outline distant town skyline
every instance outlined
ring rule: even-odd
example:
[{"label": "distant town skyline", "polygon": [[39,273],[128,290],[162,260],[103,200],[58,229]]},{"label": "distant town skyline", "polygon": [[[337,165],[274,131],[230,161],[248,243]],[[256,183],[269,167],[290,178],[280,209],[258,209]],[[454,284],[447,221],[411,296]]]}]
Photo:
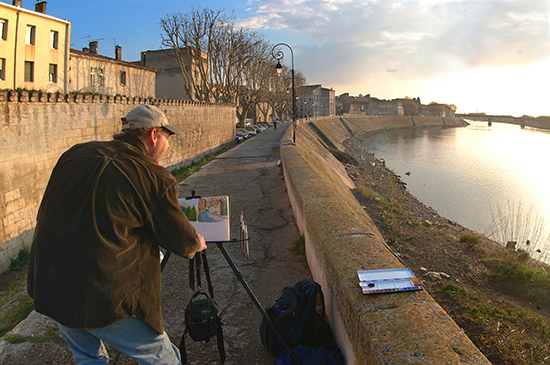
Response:
[{"label": "distant town skyline", "polygon": [[[238,25],[265,35],[265,39],[273,44],[283,42],[293,48],[295,68],[305,74],[309,84],[319,84],[334,89],[337,96],[347,92],[351,95],[368,94],[383,99],[419,97],[424,105],[432,101],[456,105],[459,113],[484,112],[491,114],[520,116],[524,114],[535,116],[550,115],[545,87],[550,84],[550,29],[549,24],[550,4],[549,0],[353,0],[204,0],[197,2],[169,0],[158,2],[140,0],[98,1],[85,3],[66,0],[48,0],[46,14],[71,21],[72,25],[71,47],[80,50],[91,40],[99,40],[99,54],[114,56],[114,44],[122,45],[122,58],[127,61],[138,61],[142,51],[160,49],[161,43],[159,20],[168,14],[189,12],[192,6],[224,11],[228,15],[233,14]],[[35,1],[23,0],[23,8],[33,9]],[[290,51],[282,49],[285,54],[284,63],[291,66]]]}]

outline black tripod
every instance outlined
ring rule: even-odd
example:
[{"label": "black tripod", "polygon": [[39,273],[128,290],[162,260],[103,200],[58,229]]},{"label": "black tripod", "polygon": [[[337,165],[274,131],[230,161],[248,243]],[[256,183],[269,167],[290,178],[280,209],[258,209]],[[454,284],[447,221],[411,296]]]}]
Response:
[{"label": "black tripod", "polygon": [[[225,243],[240,243],[243,250],[243,254],[248,255],[248,234],[246,224],[243,218],[243,215],[241,211],[241,225],[240,240],[235,239],[228,241],[208,241],[207,244],[215,244],[220,250],[236,277],[242,285],[254,304],[273,331],[278,341],[280,341],[296,365],[301,365],[301,363],[288,345],[283,337],[279,332],[271,319],[264,309],[259,301],[246,282],[244,278],[232,259],[224,246]],[[161,263],[161,271],[164,269],[171,255],[171,251],[167,251]],[[120,351],[116,357],[113,365],[115,364],[120,354]],[[192,192],[193,198],[198,197]]]}]

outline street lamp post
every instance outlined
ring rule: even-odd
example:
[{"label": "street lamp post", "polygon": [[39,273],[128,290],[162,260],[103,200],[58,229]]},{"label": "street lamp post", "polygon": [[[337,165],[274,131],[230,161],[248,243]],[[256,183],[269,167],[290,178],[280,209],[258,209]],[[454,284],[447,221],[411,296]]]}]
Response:
[{"label": "street lamp post", "polygon": [[293,50],[288,44],[282,43],[278,43],[273,47],[272,51],[272,55],[278,62],[276,68],[278,75],[281,76],[282,72],[282,66],[280,60],[284,58],[284,53],[280,50],[275,51],[277,47],[281,46],[285,46],[289,48],[291,53],[291,58],[292,66],[291,70],[292,82],[292,110],[293,132],[293,142],[295,142],[296,124],[296,101],[295,90],[294,69]]}]

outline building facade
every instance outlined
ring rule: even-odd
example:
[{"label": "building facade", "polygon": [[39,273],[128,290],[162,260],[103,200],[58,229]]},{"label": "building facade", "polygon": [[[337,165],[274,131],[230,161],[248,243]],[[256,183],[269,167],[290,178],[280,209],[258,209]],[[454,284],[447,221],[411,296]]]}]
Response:
[{"label": "building facade", "polygon": [[130,97],[155,98],[156,70],[131,62],[121,60],[122,48],[117,45],[114,51],[116,57],[112,58],[98,54],[98,41],[90,42],[89,47],[79,51],[72,49],[70,51],[70,66],[68,88],[68,92],[87,93],[94,93],[110,95],[117,95],[125,97]]},{"label": "building facade", "polygon": [[71,25],[69,21],[46,15],[46,2],[42,1],[35,4],[35,11],[21,8],[21,0],[14,0],[12,5],[0,2],[0,89],[15,89],[42,90],[48,92],[67,92],[68,88],[69,58]]},{"label": "building facade", "polygon": [[400,116],[404,115],[404,111],[402,103],[400,100],[392,99],[394,100],[383,100],[375,98],[371,98],[369,102],[366,114],[369,115],[393,115]]},{"label": "building facade", "polygon": [[341,105],[341,114],[346,115],[395,115],[399,116],[405,115],[402,99],[385,100],[371,97],[370,94],[365,96],[361,95],[357,96],[351,96],[347,93],[339,96],[338,98],[338,104]]},{"label": "building facade", "polygon": [[324,88],[320,85],[309,85],[301,87],[298,93],[296,110],[297,118],[303,118],[327,116],[333,116],[336,112],[335,91],[332,89]]},{"label": "building facade", "polygon": [[[141,65],[156,70],[156,85],[155,94],[157,98],[167,98],[179,100],[190,100],[186,91],[186,82],[183,76],[181,66],[174,49],[167,49],[165,50],[149,50],[141,53]],[[189,77],[190,84],[187,87],[192,90],[195,85],[201,83],[201,75],[198,68],[194,64],[194,62],[189,62],[186,51],[181,48],[181,56],[183,64]],[[203,66],[208,71],[207,56],[204,52],[202,56]]]},{"label": "building facade", "polygon": [[46,14],[46,1],[36,3],[34,11],[22,8],[22,0],[13,0],[12,5],[0,1],[0,89],[13,89],[38,90],[49,93],[93,93],[134,97],[155,97],[155,70],[134,63],[121,61],[121,47],[115,47],[115,58],[98,55],[98,41],[90,42],[90,46],[80,51],[70,49],[71,23],[67,20],[60,19]]}]

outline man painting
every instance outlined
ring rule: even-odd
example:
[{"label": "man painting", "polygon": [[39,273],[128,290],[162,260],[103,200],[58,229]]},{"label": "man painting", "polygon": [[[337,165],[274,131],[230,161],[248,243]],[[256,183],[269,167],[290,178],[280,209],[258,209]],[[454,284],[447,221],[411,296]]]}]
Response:
[{"label": "man painting", "polygon": [[77,364],[92,363],[108,363],[109,358],[104,346],[104,341],[143,364],[181,364],[179,351],[170,341],[163,328],[160,303],[161,281],[159,246],[180,256],[191,258],[199,251],[206,249],[204,238],[196,232],[180,209],[177,198],[179,194],[176,179],[159,162],[169,147],[169,136],[182,132],[170,124],[162,111],[150,105],[141,105],[131,110],[123,119],[122,132],[114,136],[114,140],[101,142],[95,141],[75,145],[61,156],[53,170],[38,213],[36,229],[30,255],[28,282],[28,292],[33,299],[36,311],[52,318],[58,322],[61,333],[70,346]]}]

